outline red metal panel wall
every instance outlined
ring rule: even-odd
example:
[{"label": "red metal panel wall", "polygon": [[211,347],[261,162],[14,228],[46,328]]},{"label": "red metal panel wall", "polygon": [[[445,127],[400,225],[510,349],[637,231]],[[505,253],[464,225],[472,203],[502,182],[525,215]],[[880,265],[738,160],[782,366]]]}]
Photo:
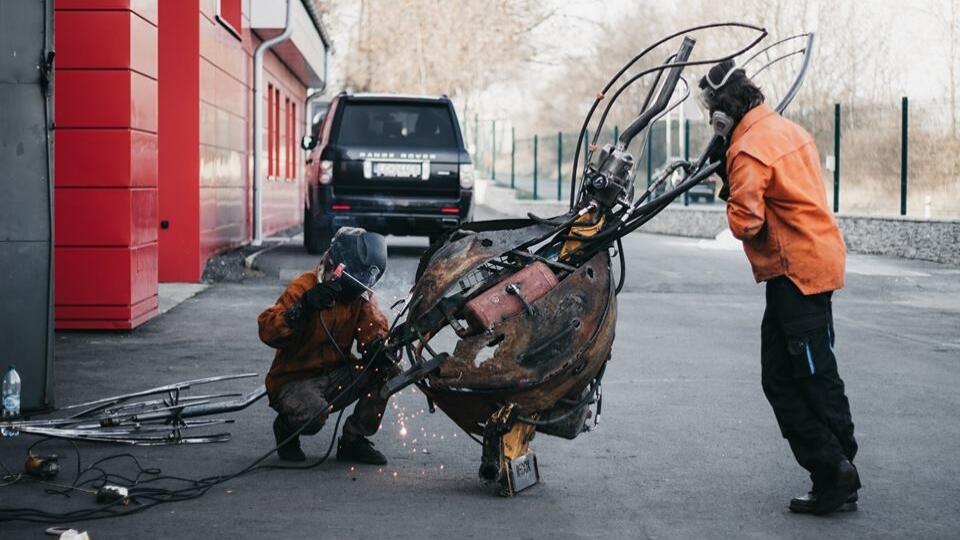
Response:
[{"label": "red metal panel wall", "polygon": [[56,327],[130,329],[157,315],[157,29],[156,0],[56,0],[57,95],[55,105],[56,225]]},{"label": "red metal panel wall", "polygon": [[159,95],[160,162],[159,199],[161,229],[159,233],[159,279],[163,282],[195,282],[200,280],[202,268],[200,260],[199,151],[200,124],[199,89],[200,85],[198,7],[197,0],[164,1],[160,7],[161,24],[159,38],[159,66],[162,82]]},{"label": "red metal panel wall", "polygon": [[[250,242],[252,221],[252,54],[259,41],[249,29],[249,2],[243,2],[242,29],[239,37],[217,19],[217,0],[185,0],[160,4],[159,68],[161,81],[159,99],[160,106],[159,221],[169,226],[159,232],[159,281],[198,281],[208,258],[221,251]],[[264,230],[268,234],[297,225],[302,218],[302,186],[297,173],[291,178],[269,179],[264,184]],[[306,89],[274,55],[267,53],[265,80],[281,89],[283,95],[299,103],[305,99]],[[299,140],[302,115],[297,119],[297,130],[286,137]],[[297,163],[303,159],[298,149]]]},{"label": "red metal panel wall", "polygon": [[[216,19],[216,0],[200,0],[200,215],[201,269],[209,257],[218,252],[247,242],[251,239],[252,216],[252,117],[253,53],[260,40],[249,30],[249,2],[243,2],[243,27],[240,39]],[[302,186],[299,174],[291,174],[292,178],[278,177],[264,180],[264,233],[269,234],[300,224],[302,218]],[[281,96],[302,104],[307,90],[271,52],[265,58],[264,91],[268,83],[280,89]],[[298,141],[302,131],[302,107],[298,107],[297,131],[291,134]],[[280,137],[284,137],[285,127],[281,124]],[[302,162],[300,151],[295,161]],[[264,155],[264,172],[267,163]]]}]

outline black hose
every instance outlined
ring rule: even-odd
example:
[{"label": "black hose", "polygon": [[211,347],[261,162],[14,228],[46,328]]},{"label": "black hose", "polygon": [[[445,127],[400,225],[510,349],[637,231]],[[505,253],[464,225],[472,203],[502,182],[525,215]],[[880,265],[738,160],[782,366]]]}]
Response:
[{"label": "black hose", "polygon": [[619,295],[625,283],[626,268],[625,255],[623,250],[622,237],[617,237],[617,245],[618,255],[620,267],[620,272],[619,281],[617,286],[615,290],[615,294]]}]

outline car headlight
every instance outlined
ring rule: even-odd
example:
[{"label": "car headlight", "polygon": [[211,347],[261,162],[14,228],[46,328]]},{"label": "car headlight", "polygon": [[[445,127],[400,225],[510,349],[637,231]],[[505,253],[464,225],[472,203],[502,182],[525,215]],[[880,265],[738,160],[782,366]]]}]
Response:
[{"label": "car headlight", "polygon": [[472,164],[460,164],[460,187],[464,189],[468,189],[472,188],[475,182],[475,171]]}]

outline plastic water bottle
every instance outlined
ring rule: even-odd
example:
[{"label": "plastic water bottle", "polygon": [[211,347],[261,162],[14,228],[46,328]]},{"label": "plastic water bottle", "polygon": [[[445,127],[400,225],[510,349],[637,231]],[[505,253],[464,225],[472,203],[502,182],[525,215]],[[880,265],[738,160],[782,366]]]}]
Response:
[{"label": "plastic water bottle", "polygon": [[[21,396],[21,379],[13,364],[11,364],[8,369],[2,380],[2,412],[0,420],[7,421],[19,416],[20,412]],[[0,431],[4,437],[13,437],[19,435],[19,430],[15,428],[2,428]]]}]

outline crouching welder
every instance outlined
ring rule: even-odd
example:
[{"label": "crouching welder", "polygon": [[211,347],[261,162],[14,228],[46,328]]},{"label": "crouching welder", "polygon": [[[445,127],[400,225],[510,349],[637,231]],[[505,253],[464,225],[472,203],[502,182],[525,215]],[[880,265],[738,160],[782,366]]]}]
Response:
[{"label": "crouching welder", "polygon": [[[383,350],[382,342],[388,331],[386,318],[379,309],[371,289],[385,272],[387,255],[384,236],[355,228],[343,228],[338,231],[315,271],[307,272],[294,279],[274,305],[264,311],[258,318],[260,340],[278,350],[265,382],[270,405],[278,414],[273,426],[280,458],[289,461],[305,461],[305,456],[300,446],[299,434],[312,435],[322,428],[330,412],[337,411],[356,401],[355,409],[345,422],[336,453],[339,460],[373,464],[386,464],[386,458],[366,439],[378,431],[387,400],[380,396],[380,389],[386,380],[398,372],[395,364]],[[350,353],[355,340],[362,358],[358,359]]]},{"label": "crouching welder", "polygon": [[711,160],[723,162],[718,172],[723,182],[720,197],[727,201],[727,215],[732,234],[742,242],[757,282],[766,282],[766,307],[761,326],[762,387],[798,463],[810,473],[813,485],[809,493],[791,500],[789,507],[794,512],[822,514],[856,509],[860,479],[852,463],[858,449],[848,401],[835,359],[831,295],[844,284],[845,245],[837,224],[829,210],[817,150],[811,135],[764,104],[763,92],[731,60],[714,66],[699,82],[701,103],[709,111],[716,130],[721,123],[734,126],[726,148],[719,148]]}]

